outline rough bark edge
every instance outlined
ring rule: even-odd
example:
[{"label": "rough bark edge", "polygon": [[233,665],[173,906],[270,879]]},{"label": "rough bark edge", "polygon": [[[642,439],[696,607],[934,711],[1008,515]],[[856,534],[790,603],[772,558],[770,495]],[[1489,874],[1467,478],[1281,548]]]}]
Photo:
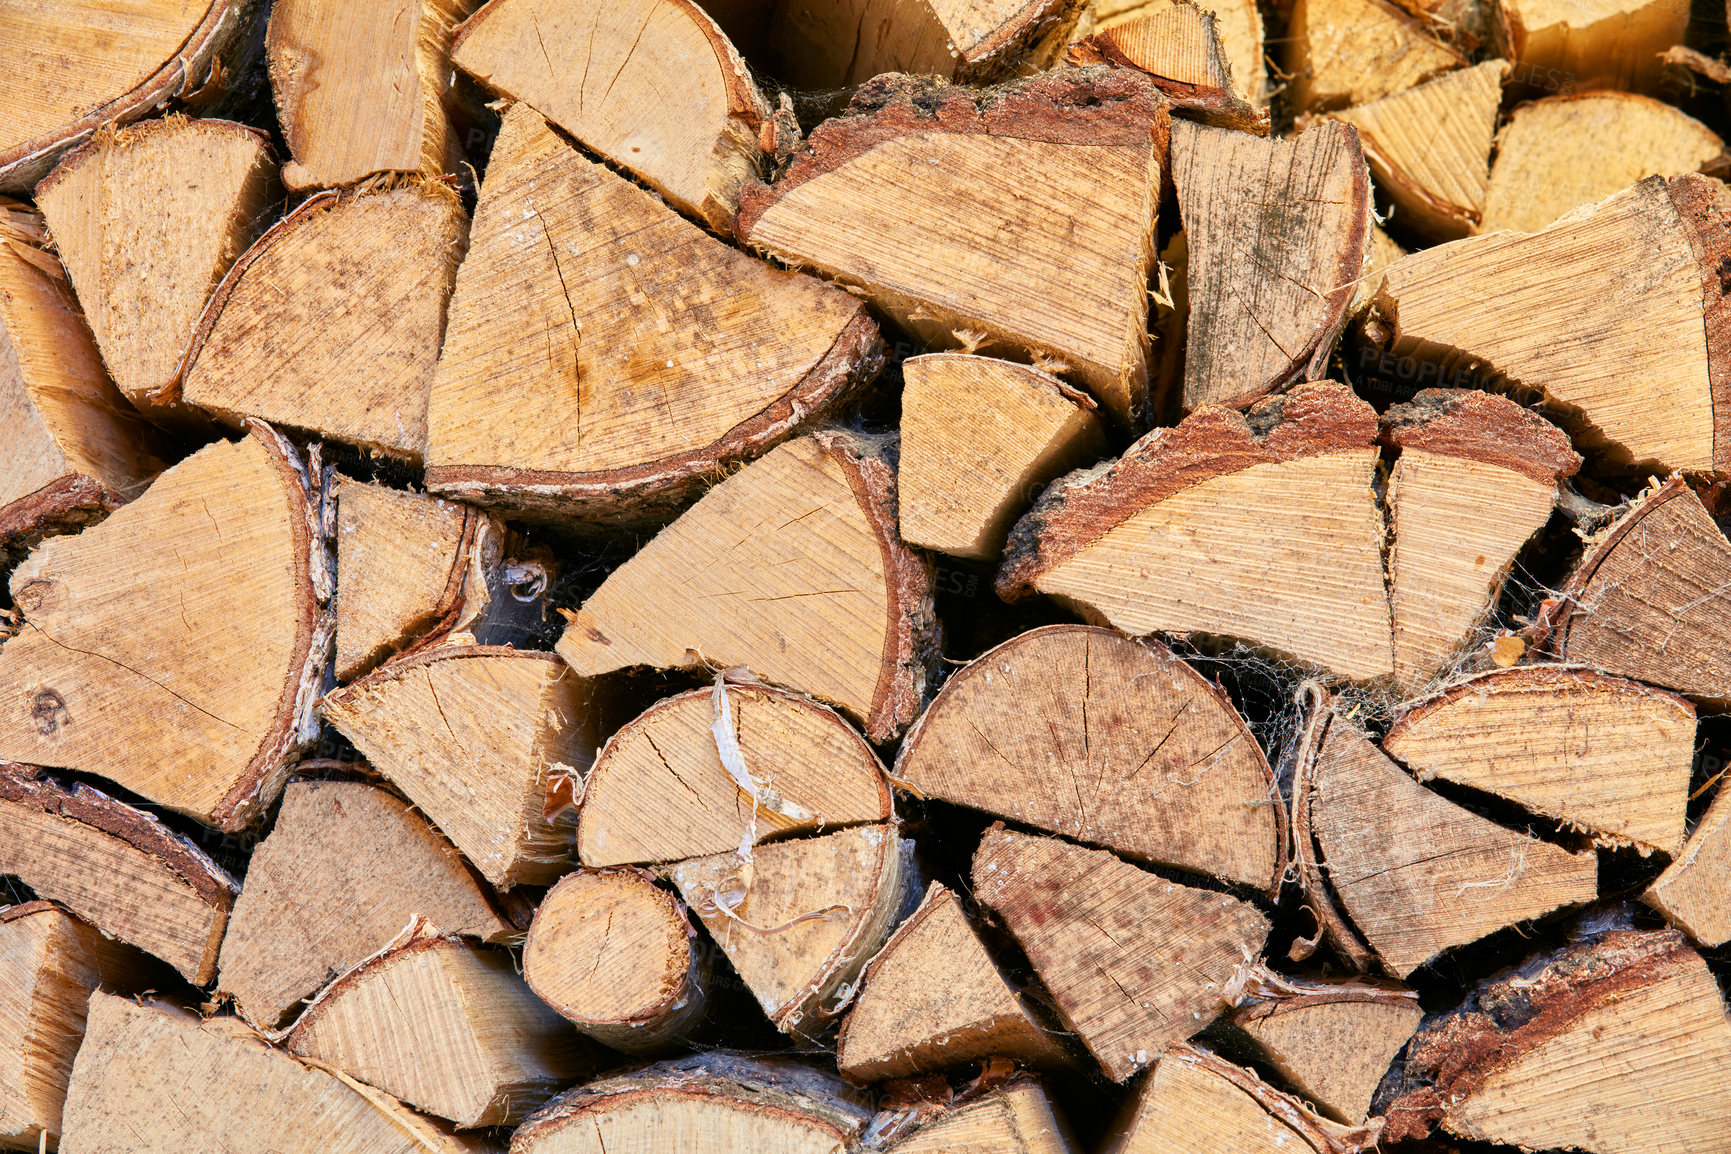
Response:
[{"label": "rough bark edge", "polygon": [[1188,1043],[1179,1043],[1167,1050],[1159,1061],[1177,1061],[1206,1071],[1236,1088],[1254,1101],[1264,1112],[1290,1129],[1316,1154],[1366,1154],[1376,1148],[1384,1126],[1380,1119],[1363,1126],[1349,1127],[1323,1119],[1301,1100],[1266,1083],[1255,1073]]},{"label": "rough bark edge", "polygon": [[58,902],[45,899],[37,899],[29,902],[0,907],[0,924],[22,919],[36,914],[54,910],[66,916],[76,918],[73,914]]},{"label": "rough bark edge", "polygon": [[0,507],[0,547],[20,550],[32,547],[47,537],[77,532],[106,518],[108,514],[128,503],[128,499],[95,476],[72,472],[29,494]]},{"label": "rough bark edge", "polygon": [[1311,827],[1311,807],[1318,762],[1335,718],[1329,697],[1319,684],[1308,682],[1298,688],[1297,706],[1305,718],[1294,757],[1291,815],[1293,853],[1301,899],[1314,917],[1318,929],[1312,939],[1296,939],[1289,953],[1294,961],[1304,960],[1325,937],[1350,971],[1367,973],[1379,959],[1341,910],[1323,870]]},{"label": "rough bark edge", "polygon": [[1731,301],[1726,300],[1731,282],[1731,191],[1718,181],[1693,173],[1667,181],[1666,188],[1670,203],[1680,219],[1700,269],[1713,429],[1712,466],[1720,474],[1731,469]]},{"label": "rough bark edge", "polygon": [[1199,10],[1211,30],[1209,52],[1211,62],[1227,80],[1227,86],[1206,86],[1179,81],[1161,76],[1133,60],[1120,46],[1114,33],[1120,24],[1070,44],[1063,61],[1070,67],[1108,66],[1133,70],[1147,76],[1172,103],[1171,114],[1212,126],[1238,130],[1265,137],[1269,135],[1271,122],[1269,109],[1252,104],[1238,93],[1229,61],[1225,59],[1218,33],[1218,18],[1213,11]]},{"label": "rough bark edge", "polygon": [[1087,8],[1086,0],[1028,0],[1020,10],[1002,23],[961,57],[953,79],[958,83],[982,85],[1013,73],[1017,66],[1026,64],[1040,70],[1048,68]]},{"label": "rough bark edge", "polygon": [[1568,435],[1542,417],[1504,397],[1471,389],[1427,389],[1419,391],[1410,401],[1392,406],[1380,417],[1380,444],[1484,463],[1518,473],[1542,485],[1555,485],[1561,478],[1575,475],[1584,459],[1572,449]]},{"label": "rough bark edge", "polygon": [[1119,459],[1071,473],[1050,485],[1033,508],[1012,527],[995,585],[1000,598],[1013,603],[1033,599],[1039,577],[1103,537],[1137,513],[1181,491],[1257,465],[1289,462],[1311,456],[1376,445],[1376,412],[1345,386],[1321,380],[1302,384],[1287,393],[1258,401],[1244,414],[1223,405],[1205,405],[1174,428],[1157,429],[1141,438]]},{"label": "rough bark edge", "polygon": [[129,147],[148,137],[186,131],[190,127],[196,131],[211,130],[218,134],[252,138],[264,149],[264,160],[275,168],[275,150],[268,133],[258,127],[220,118],[185,117],[179,120],[172,114],[162,119],[145,120],[118,126],[113,142],[91,139],[61,156],[50,172],[36,184],[34,195],[37,200],[47,194],[72,171],[101,152],[105,146]]},{"label": "rough bark edge", "polygon": [[1439,198],[1388,157],[1373,133],[1357,125],[1352,126],[1359,131],[1361,145],[1367,161],[1377,172],[1378,182],[1426,235],[1439,241],[1459,239],[1472,234],[1482,220],[1482,210],[1456,204]]},{"label": "rough bark edge", "polygon": [[1235,1007],[1228,1020],[1235,1025],[1264,1020],[1290,1011],[1324,1005],[1357,1004],[1410,1006],[1419,1009],[1419,992],[1397,983],[1376,979],[1319,980],[1307,977],[1278,974],[1259,961],[1240,968],[1222,997]]},{"label": "rough bark edge", "polygon": [[1431,695],[1397,706],[1397,716],[1384,740],[1385,744],[1410,725],[1452,705],[1462,698],[1480,693],[1517,692],[1527,689],[1544,689],[1565,679],[1572,683],[1588,683],[1609,690],[1615,696],[1665,700],[1685,713],[1692,726],[1697,718],[1696,707],[1681,694],[1599,671],[1590,667],[1547,663],[1484,671],[1454,683]]},{"label": "rough bark edge", "polygon": [[885,366],[885,347],[878,327],[861,304],[822,358],[783,395],[709,444],[628,467],[577,473],[487,466],[431,465],[425,471],[428,492],[541,521],[576,519],[597,528],[646,530],[672,520],[708,484],[725,475],[735,465],[754,458],[816,425],[835,418],[863,394]]}]

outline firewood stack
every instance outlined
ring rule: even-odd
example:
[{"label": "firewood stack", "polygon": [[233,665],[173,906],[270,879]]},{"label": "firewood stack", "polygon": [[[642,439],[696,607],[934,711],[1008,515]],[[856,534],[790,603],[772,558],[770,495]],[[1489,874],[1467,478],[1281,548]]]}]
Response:
[{"label": "firewood stack", "polygon": [[480,1152],[523,1154],[1287,1154],[1731,1152],[1731,229],[1724,23],[1661,0],[403,0],[0,0],[0,1148],[85,1154]]}]

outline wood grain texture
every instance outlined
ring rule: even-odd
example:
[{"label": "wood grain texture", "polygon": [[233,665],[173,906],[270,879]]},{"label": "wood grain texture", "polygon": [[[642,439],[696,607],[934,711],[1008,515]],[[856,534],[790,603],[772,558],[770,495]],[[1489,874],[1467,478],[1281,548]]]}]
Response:
[{"label": "wood grain texture", "polygon": [[1702,947],[1715,947],[1731,940],[1731,793],[1722,786],[1673,861],[1641,897]]},{"label": "wood grain texture", "polygon": [[884,1146],[885,1154],[1078,1154],[1079,1148],[1067,1123],[1041,1083],[1024,1075],[1005,1085],[955,1103],[911,1133]]},{"label": "wood grain texture", "polygon": [[[1065,62],[1075,66],[1102,64],[1133,68],[1148,75],[1173,103],[1173,114],[1224,128],[1235,128],[1267,136],[1269,129],[1269,111],[1246,99],[1245,88],[1257,99],[1262,88],[1261,16],[1250,8],[1257,43],[1252,65],[1242,78],[1235,75],[1233,60],[1222,41],[1226,22],[1214,12],[1195,4],[1146,4],[1139,15],[1103,29],[1069,46]],[[1243,10],[1227,5],[1228,14]]]},{"label": "wood grain texture", "polygon": [[1461,55],[1429,35],[1424,25],[1402,8],[1382,0],[1297,0],[1292,4],[1283,59],[1295,107],[1303,110],[1320,111],[1366,104],[1401,91],[1467,63]]},{"label": "wood grain texture", "polygon": [[[1230,65],[1235,85],[1248,101],[1265,105],[1269,97],[1264,21],[1254,0],[1211,0],[1196,7],[1215,16],[1224,54]],[[1123,25],[1148,19],[1164,17],[1165,13],[1185,6],[1178,0],[1091,0],[1075,34],[1077,40],[1096,34],[1112,32]]]},{"label": "wood grain texture", "polygon": [[1538,88],[1557,76],[1566,76],[1574,90],[1607,89],[1641,92],[1657,92],[1664,76],[1659,56],[1674,45],[1683,43],[1689,15],[1687,10],[1661,0],[1586,0],[1561,4],[1551,0],[1497,0],[1493,29],[1497,53],[1516,63]]}]

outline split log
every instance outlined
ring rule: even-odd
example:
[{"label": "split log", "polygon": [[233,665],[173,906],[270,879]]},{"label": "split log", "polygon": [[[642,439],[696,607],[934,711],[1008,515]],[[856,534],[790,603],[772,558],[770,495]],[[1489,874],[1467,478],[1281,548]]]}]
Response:
[{"label": "split log", "polygon": [[1371,485],[1378,459],[1374,411],[1342,385],[1317,381],[1255,404],[1246,414],[1208,406],[1175,428],[1152,431],[1109,466],[1061,479],[1013,529],[996,587],[1005,600],[1020,601],[1039,593],[1134,636],[1159,631],[1232,636],[1355,680],[1378,680],[1393,672],[1390,613],[1383,575],[1383,528]]},{"label": "split log", "polygon": [[894,777],[922,793],[1155,863],[1210,875],[1272,894],[1284,869],[1282,810],[1270,768],[1256,740],[1225,694],[1155,640],[1134,640],[1108,629],[1058,624],[1037,629],[1006,642],[954,673],[904,740]]},{"label": "split log", "polygon": [[[1038,1080],[1021,1074],[998,1086],[960,1095],[958,1100],[940,1109],[910,1132],[898,1131],[899,1136],[882,1143],[883,1154],[1078,1154],[1079,1148],[1066,1121]],[[869,1134],[884,1135],[887,1109],[874,1120]]]},{"label": "split log", "polygon": [[1463,56],[1433,38],[1420,21],[1387,0],[1294,0],[1289,18],[1284,68],[1291,76],[1288,89],[1295,108],[1306,111],[1332,110],[1367,104],[1417,85],[1441,73],[1467,64]]},{"label": "split log", "polygon": [[397,188],[313,195],[264,234],[231,268],[205,309],[186,355],[180,399],[233,424],[250,415],[356,445],[389,456],[419,463],[427,445],[427,402],[445,325],[446,306],[465,247],[468,222],[455,191],[440,182],[411,180]]},{"label": "split log", "polygon": [[345,974],[309,1005],[283,1043],[290,1053],[328,1065],[431,1114],[450,1120],[459,1129],[511,1124],[534,1112],[564,1085],[595,1073],[595,1053],[562,1018],[535,996],[516,973],[510,953],[476,948],[440,934],[419,918],[399,940]]},{"label": "split log", "polygon": [[[611,736],[587,777],[576,833],[579,858],[589,867],[661,863],[714,854],[777,837],[886,821],[892,817],[892,800],[879,760],[859,734],[833,711],[799,695],[760,685],[725,686],[725,711],[714,688],[687,692],[659,702]],[[724,761],[717,743],[716,726],[730,732],[746,774],[755,779],[749,793]]]},{"label": "split log", "polygon": [[1178,121],[1172,128],[1173,174],[1186,237],[1187,328],[1181,410],[1186,415],[1209,403],[1237,408],[1292,383],[1323,376],[1364,263],[1370,225],[1370,189],[1363,155],[1353,130],[1330,122],[1316,124],[1291,141],[1266,140],[1241,132]]},{"label": "split log", "polygon": [[[1255,0],[1209,0],[1194,6],[1215,16],[1218,35],[1236,87],[1252,105],[1266,105],[1269,96],[1263,20]],[[1126,24],[1164,16],[1171,9],[1183,6],[1183,0],[1092,0],[1073,34],[1076,40],[1112,32]]]},{"label": "split log", "polygon": [[937,353],[904,360],[898,496],[901,537],[910,544],[972,560],[995,560],[1012,523],[1046,484],[1073,468],[1089,466],[1109,453],[1105,429],[1090,398],[1040,369],[995,359],[956,353]]},{"label": "split log", "polygon": [[843,1075],[853,1081],[870,1082],[930,1072],[996,1056],[1034,1065],[1062,1064],[1066,1052],[1002,975],[971,925],[956,894],[933,882],[918,909],[896,930],[864,972],[864,986],[837,1039],[837,1065]]},{"label": "split log", "polygon": [[222,943],[218,992],[232,996],[242,1017],[261,1029],[273,1029],[337,974],[344,973],[389,944],[417,914],[446,932],[502,943],[514,934],[455,849],[404,802],[377,786],[347,781],[296,781],[288,784],[272,833],[256,848]]},{"label": "split log", "polygon": [[912,843],[901,839],[893,822],[761,846],[748,858],[732,852],[683,862],[667,871],[690,909],[695,912],[778,1030],[808,1042],[820,1038],[854,993],[861,971],[884,943],[910,904],[915,885]]},{"label": "split log", "polygon": [[1491,171],[1480,230],[1538,231],[1578,207],[1593,204],[1651,174],[1669,178],[1711,169],[1722,173],[1727,160],[1725,142],[1703,124],[1668,103],[1627,92],[1589,92],[1544,98],[1518,105],[1497,135],[1497,161]]},{"label": "split log", "polygon": [[[1172,113],[1215,126],[1268,135],[1269,112],[1246,99],[1223,43],[1221,18],[1214,12],[1190,3],[1168,5],[1098,32],[1070,46],[1065,61],[1074,66],[1104,64],[1135,69],[1148,75],[1173,104]],[[1254,92],[1261,88],[1261,61],[1259,52],[1243,82]],[[1255,15],[1257,37],[1260,41],[1260,15]]]},{"label": "split log", "polygon": [[1605,89],[1640,92],[1658,92],[1663,80],[1662,55],[1673,46],[1683,44],[1689,20],[1689,7],[1664,0],[1621,0],[1588,6],[1552,6],[1541,0],[1495,0],[1493,28],[1497,53],[1516,64],[1516,75],[1537,89],[1565,83],[1574,90]]},{"label": "split log", "polygon": [[524,104],[509,109],[489,165],[433,388],[427,482],[434,493],[543,518],[641,528],[668,520],[718,476],[841,411],[875,377],[882,365],[882,340],[860,301],[802,274],[774,269],[719,242],[630,182],[584,157]]},{"label": "split log", "polygon": [[708,968],[682,905],[642,870],[620,869],[572,873],[559,881],[541,901],[523,947],[523,975],[533,992],[584,1033],[619,1051],[635,1054],[654,1053],[676,1043],[704,1017]]},{"label": "split log", "polygon": [[208,445],[162,474],[142,497],[80,535],[46,541],[10,575],[10,591],[24,618],[24,630],[0,645],[0,683],[9,699],[0,712],[0,758],[97,773],[166,807],[227,830],[245,828],[275,799],[296,750],[318,733],[313,710],[332,634],[330,565],[309,497],[307,472],[292,444],[256,421],[241,441]]},{"label": "split log", "polygon": [[283,167],[283,182],[295,193],[350,184],[381,172],[407,172],[432,177],[457,171],[465,155],[451,123],[448,106],[453,100],[454,76],[449,54],[453,28],[479,5],[480,0],[418,0],[402,6],[351,4],[343,0],[278,0],[273,4],[264,48],[283,137],[294,159]]},{"label": "split log", "polygon": [[550,884],[570,869],[570,835],[576,817],[568,809],[548,814],[556,775],[578,779],[591,765],[598,737],[589,684],[548,653],[451,643],[402,657],[324,698],[318,708],[496,887]]},{"label": "split log", "polygon": [[747,666],[765,681],[801,690],[842,709],[876,743],[897,737],[919,710],[937,647],[930,561],[907,550],[896,530],[895,442],[825,432],[785,444],[715,487],[612,574],[569,620],[556,650],[577,674],[587,677],[633,667]]},{"label": "split log", "polygon": [[194,985],[205,985],[215,978],[218,952],[239,885],[192,843],[147,814],[85,785],[63,786],[31,766],[0,764],[0,875],[18,876],[40,896],[60,903],[104,935],[163,959]]},{"label": "split log", "polygon": [[1005,830],[1000,823],[988,830],[973,860],[972,881],[977,900],[1000,915],[1023,947],[1063,1018],[1114,1081],[1122,1082],[1160,1057],[1162,1050],[1205,1028],[1224,1006],[1221,994],[1236,965],[1258,953],[1269,931],[1269,921],[1256,907],[1225,895],[1173,883],[1128,864],[1106,851],[1083,849],[1054,838],[1034,837]]},{"label": "split log", "polygon": [[1643,899],[1703,947],[1717,947],[1731,940],[1731,791],[1721,785],[1714,799],[1676,858],[1643,894]]},{"label": "split log", "polygon": [[[1153,265],[1153,232],[1167,152],[1167,102],[1148,78],[1126,69],[1060,70],[984,94],[899,75],[863,85],[845,115],[821,123],[773,187],[750,184],[742,191],[737,233],[755,249],[856,289],[922,343],[941,349],[961,330],[985,337],[975,348],[1060,361],[1116,419],[1135,428],[1147,423],[1147,286]],[[1064,178],[1086,171],[1085,192]]]},{"label": "split log", "polygon": [[[1407,250],[1396,242],[1381,228],[1373,224],[1370,230],[1365,267],[1355,286],[1348,314],[1355,318],[1360,317],[1375,299],[1381,288],[1383,271],[1407,255]],[[1374,350],[1361,350],[1361,368],[1367,366],[1375,356]]]}]

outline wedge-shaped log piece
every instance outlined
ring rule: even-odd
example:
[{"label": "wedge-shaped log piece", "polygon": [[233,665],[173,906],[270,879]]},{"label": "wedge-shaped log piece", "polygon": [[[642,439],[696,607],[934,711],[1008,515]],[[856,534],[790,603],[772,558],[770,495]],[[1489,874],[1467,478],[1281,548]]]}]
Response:
[{"label": "wedge-shaped log piece", "polygon": [[509,109],[490,162],[433,389],[427,483],[434,492],[545,517],[637,525],[665,522],[715,477],[834,414],[876,375],[882,363],[881,340],[861,301],[801,274],[775,269],[730,248],[620,176],[584,157],[524,104]]},{"label": "wedge-shaped log piece", "polygon": [[454,80],[449,52],[454,27],[478,6],[481,0],[414,0],[402,5],[351,4],[343,0],[283,0],[273,3],[266,40],[267,62],[283,137],[295,159],[283,167],[283,182],[294,192],[351,184],[377,172],[411,172],[431,176],[457,171],[465,156],[448,114]]},{"label": "wedge-shaped log piece", "polygon": [[287,786],[273,830],[253,854],[241,895],[236,901],[220,956],[219,991],[232,996],[241,1015],[260,1028],[271,1029],[329,981],[388,945],[415,915],[424,916],[444,932],[500,942],[512,936],[514,928],[503,920],[456,850],[401,799],[373,785],[345,781],[296,781]]},{"label": "wedge-shaped log piece", "polygon": [[104,934],[162,959],[195,985],[207,984],[215,977],[218,952],[239,885],[190,841],[167,828],[154,817],[82,784],[65,787],[28,766],[0,763],[0,875],[16,875],[41,896],[60,903]]},{"label": "wedge-shaped log piece", "polygon": [[717,486],[613,573],[570,620],[556,650],[579,675],[590,676],[635,666],[690,667],[703,660],[725,666],[744,665],[765,681],[800,689],[840,708],[876,743],[897,737],[918,710],[937,651],[931,563],[907,549],[897,534],[894,441],[870,440],[844,433],[822,433],[785,444]]},{"label": "wedge-shaped log piece", "polygon": [[1167,146],[1167,103],[1149,79],[1129,69],[1060,70],[986,94],[903,76],[884,77],[861,87],[845,115],[821,124],[774,187],[746,186],[737,230],[754,248],[857,289],[917,338],[936,348],[952,342],[958,329],[985,334],[987,351],[1040,355],[1061,361],[1115,418],[1132,426],[1144,424],[1148,385],[1147,286],[1153,263],[1153,230]]},{"label": "wedge-shaped log piece", "polygon": [[[1079,1148],[1066,1121],[1038,1079],[1018,1075],[1002,1085],[974,1094],[966,1094],[906,1135],[884,1144],[885,1154],[1078,1154]],[[881,1113],[872,1130],[880,1133],[883,1117]]]},{"label": "wedge-shaped log piece", "polygon": [[1269,920],[1254,906],[1225,895],[1173,883],[1121,861],[1109,852],[1081,848],[1056,839],[1008,832],[999,824],[988,830],[973,860],[972,881],[976,898],[1003,918],[1026,952],[1069,1027],[1075,1031],[1111,1079],[1121,1083],[1158,1058],[1165,1047],[1203,1029],[1222,1008],[1221,991],[1236,965],[1259,951],[1269,931]]},{"label": "wedge-shaped log piece", "polygon": [[799,1039],[821,1037],[838,1013],[838,993],[855,983],[867,962],[879,951],[909,904],[914,884],[913,843],[899,838],[897,825],[884,823],[757,847],[749,861],[732,852],[690,860],[667,871],[691,910],[697,914],[776,1028]]},{"label": "wedge-shaped log piece", "polygon": [[421,461],[427,442],[427,406],[445,323],[446,305],[466,243],[467,219],[455,192],[439,182],[413,182],[391,190],[316,194],[268,231],[235,264],[208,304],[188,353],[181,398],[231,423],[251,415],[413,462]]},{"label": "wedge-shaped log piece", "polygon": [[79,536],[48,540],[11,574],[10,591],[24,618],[23,630],[0,647],[0,758],[94,772],[177,812],[232,831],[250,824],[279,794],[291,754],[318,733],[313,711],[334,624],[323,604],[331,592],[329,561],[309,503],[305,469],[292,444],[256,421],[242,440],[208,445],[162,474],[142,497]]},{"label": "wedge-shaped log piece", "polygon": [[1383,577],[1381,517],[1370,485],[1377,461],[1375,413],[1342,385],[1319,381],[1258,403],[1245,415],[1220,407],[1206,407],[1175,428],[1152,431],[1110,465],[1061,479],[1013,529],[996,587],[1012,602],[1041,592],[1127,633],[1201,633],[1236,637],[1352,679],[1379,680],[1392,672],[1390,613]]},{"label": "wedge-shaped log piece", "polygon": [[567,810],[546,816],[555,773],[578,777],[591,765],[598,738],[589,685],[549,654],[502,647],[453,644],[403,657],[322,699],[319,711],[434,823],[495,887],[550,884],[570,868],[570,834],[576,816]]},{"label": "wedge-shaped log piece", "polygon": [[[1416,253],[1386,270],[1377,303],[1395,354],[1437,366],[1438,381],[1467,371],[1490,384],[1538,391],[1579,443],[1618,467],[1707,471],[1731,466],[1731,314],[1715,268],[1731,246],[1717,182],[1691,174],[1669,182],[1656,176],[1533,234],[1498,233],[1470,238]],[[1557,292],[1558,277],[1567,278],[1571,291]],[[1675,339],[1655,341],[1654,332],[1675,333]],[[1589,310],[1577,306],[1585,298],[1599,303]]]},{"label": "wedge-shaped log piece", "polygon": [[1726,163],[1725,142],[1706,126],[1670,104],[1639,94],[1612,91],[1563,94],[1518,105],[1497,135],[1497,159],[1490,175],[1481,230],[1537,231],[1576,208],[1594,203],[1650,175],[1676,177]]},{"label": "wedge-shaped log piece", "polygon": [[1037,1065],[1061,1063],[1065,1053],[1002,975],[975,932],[954,892],[933,882],[919,908],[896,931],[864,972],[865,987],[844,1023],[837,1044],[837,1065],[845,1077],[862,1082],[908,1077],[998,1055]]},{"label": "wedge-shaped log piece", "polygon": [[[1269,112],[1247,101],[1222,42],[1222,21],[1214,12],[1191,3],[1172,4],[1096,33],[1070,47],[1065,60],[1075,66],[1104,64],[1141,70],[1173,103],[1173,113],[1216,126],[1268,134]],[[1260,58],[1247,80],[1256,88],[1261,75]]]},{"label": "wedge-shaped log piece", "polygon": [[1158,642],[1133,640],[1109,629],[1059,624],[1039,628],[994,648],[951,676],[902,744],[894,776],[922,793],[1154,862],[1269,891],[1278,888],[1283,867],[1281,810],[1268,763],[1251,732],[1225,695]]},{"label": "wedge-shaped log piece", "polygon": [[1368,104],[1467,63],[1460,54],[1431,37],[1420,20],[1386,0],[1296,0],[1291,9],[1284,58],[1295,108],[1316,111]]},{"label": "wedge-shaped log piece", "polygon": [[[1400,448],[1387,492],[1393,539],[1390,567],[1395,673],[1400,684],[1414,691],[1432,682],[1469,646],[1496,603],[1518,553],[1549,520],[1558,496],[1558,478],[1574,474],[1582,462],[1560,430],[1506,398],[1469,390],[1422,390],[1410,402],[1391,407],[1381,419],[1383,443]],[[1487,507],[1498,510],[1494,518],[1483,515]]]},{"label": "wedge-shaped log piece", "polygon": [[1731,1149],[1731,1118],[1719,1090],[1731,1076],[1731,1024],[1719,989],[1703,960],[1674,929],[1654,932],[1614,930],[1570,946],[1481,985],[1461,1008],[1428,1025],[1413,1039],[1405,1065],[1404,1092],[1389,1103],[1387,1139],[1422,1136],[1437,1120],[1450,1135],[1529,1148],[1560,1148],[1644,1154]]},{"label": "wedge-shaped log piece", "polygon": [[900,534],[910,544],[973,560],[996,560],[1012,523],[1047,483],[1073,468],[1089,465],[1108,453],[1105,429],[1091,398],[1039,369],[1006,361],[958,353],[936,353],[905,360],[899,471]]},{"label": "wedge-shaped log piece", "polygon": [[1663,75],[1662,54],[1672,46],[1683,44],[1689,20],[1689,9],[1663,0],[1594,0],[1583,4],[1553,5],[1544,0],[1495,0],[1494,17],[1495,44],[1498,54],[1516,63],[1518,77],[1533,87],[1546,88],[1559,81],[1570,84],[1574,90],[1607,89],[1652,93],[1660,88]]},{"label": "wedge-shaped log piece", "polygon": [[[891,797],[879,760],[857,731],[829,709],[796,694],[761,686],[726,686],[725,713],[714,688],[687,692],[659,702],[608,739],[588,777],[577,827],[577,852],[586,867],[671,862],[735,849],[749,828],[755,840],[884,821],[891,817]],[[716,726],[730,732],[748,773],[785,804],[758,807],[725,765],[717,745]]]},{"label": "wedge-shaped log piece", "polygon": [[73,1067],[61,1148],[91,1154],[181,1154],[194,1150],[267,1150],[287,1154],[482,1154],[499,1149],[489,1142],[458,1137],[390,1097],[327,1069],[303,1065],[232,1017],[200,1019],[196,1014],[164,1001],[137,1002],[98,991],[91,995],[88,1030]]},{"label": "wedge-shaped log piece", "polygon": [[1714,947],[1731,940],[1731,791],[1721,785],[1713,801],[1675,859],[1648,889],[1642,898],[1702,946]]},{"label": "wedge-shaped log piece", "polygon": [[[1194,6],[1216,17],[1218,34],[1236,88],[1249,101],[1258,105],[1268,102],[1268,86],[1264,28],[1260,11],[1254,0],[1210,0]],[[1123,25],[1158,17],[1173,9],[1186,6],[1179,0],[1092,0],[1075,33],[1076,39],[1114,31]]]}]

